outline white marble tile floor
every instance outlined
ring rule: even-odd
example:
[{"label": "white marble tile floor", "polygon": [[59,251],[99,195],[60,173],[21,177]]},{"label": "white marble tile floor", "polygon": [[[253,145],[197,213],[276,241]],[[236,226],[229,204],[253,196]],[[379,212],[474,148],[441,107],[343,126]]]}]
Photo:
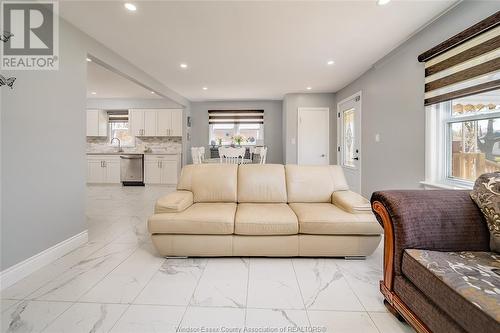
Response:
[{"label": "white marble tile floor", "polygon": [[217,328],[232,332],[278,332],[283,328],[290,332],[313,327],[322,332],[341,333],[409,333],[413,331],[409,326],[400,322],[385,310],[377,284],[382,276],[382,247],[364,261],[321,258],[208,258],[166,259],[159,256],[152,245],[147,230],[147,218],[152,212],[155,200],[174,189],[160,186],[137,187],[103,186],[87,186],[87,218],[89,229],[89,243],[77,249],[1,292],[1,332],[66,332],[70,333],[85,332],[199,332]]}]

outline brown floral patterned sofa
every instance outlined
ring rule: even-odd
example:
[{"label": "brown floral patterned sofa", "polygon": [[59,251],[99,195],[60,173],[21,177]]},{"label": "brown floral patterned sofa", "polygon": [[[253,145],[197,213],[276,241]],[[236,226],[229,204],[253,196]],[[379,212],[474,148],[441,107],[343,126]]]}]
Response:
[{"label": "brown floral patterned sofa", "polygon": [[384,278],[379,285],[388,309],[397,316],[404,319],[418,332],[449,333],[467,332],[472,333],[500,333],[500,254],[490,251],[490,235],[483,215],[470,196],[470,191],[440,190],[433,191],[417,190],[387,191],[375,192],[371,199],[373,211],[384,228]]}]

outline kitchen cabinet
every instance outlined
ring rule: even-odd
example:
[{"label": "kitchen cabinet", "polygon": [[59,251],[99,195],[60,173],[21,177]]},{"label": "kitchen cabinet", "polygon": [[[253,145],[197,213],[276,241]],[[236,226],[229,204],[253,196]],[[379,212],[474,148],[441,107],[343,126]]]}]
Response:
[{"label": "kitchen cabinet", "polygon": [[87,155],[87,183],[99,183],[120,184],[120,160],[118,155]]},{"label": "kitchen cabinet", "polygon": [[182,136],[183,119],[182,114],[182,109],[131,109],[129,112],[129,119],[131,131],[134,136]]},{"label": "kitchen cabinet", "polygon": [[132,136],[143,136],[144,134],[144,110],[134,109],[133,110],[129,110],[129,125],[130,131]]},{"label": "kitchen cabinet", "polygon": [[108,122],[108,116],[106,111],[102,110],[87,110],[86,116],[87,136],[107,136]]},{"label": "kitchen cabinet", "polygon": [[144,164],[144,178],[146,184],[153,184],[176,185],[178,181],[178,178],[180,170],[180,155],[145,155]]}]

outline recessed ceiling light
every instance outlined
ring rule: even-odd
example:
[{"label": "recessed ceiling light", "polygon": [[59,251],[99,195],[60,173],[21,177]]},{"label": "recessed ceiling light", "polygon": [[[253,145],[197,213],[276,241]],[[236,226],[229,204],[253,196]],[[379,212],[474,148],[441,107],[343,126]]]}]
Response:
[{"label": "recessed ceiling light", "polygon": [[155,94],[155,92],[153,91],[149,92],[152,94]]},{"label": "recessed ceiling light", "polygon": [[98,93],[94,92],[91,92],[92,95],[96,95]]},{"label": "recessed ceiling light", "polygon": [[388,4],[391,0],[377,0],[377,4],[381,6]]},{"label": "recessed ceiling light", "polygon": [[91,59],[87,57],[86,60],[88,62],[92,62],[92,59]]},{"label": "recessed ceiling light", "polygon": [[205,90],[208,90],[208,87],[204,87],[201,89]]},{"label": "recessed ceiling light", "polygon": [[327,63],[327,65],[333,65],[335,62],[333,60],[329,60]]},{"label": "recessed ceiling light", "polygon": [[311,90],[313,88],[309,86],[310,87],[306,87],[307,90]]},{"label": "recessed ceiling light", "polygon": [[185,63],[181,63],[180,66],[181,68],[185,69],[189,66]]},{"label": "recessed ceiling light", "polygon": [[124,6],[127,10],[132,11],[136,11],[137,9],[137,8],[134,4],[130,3],[125,3]]}]

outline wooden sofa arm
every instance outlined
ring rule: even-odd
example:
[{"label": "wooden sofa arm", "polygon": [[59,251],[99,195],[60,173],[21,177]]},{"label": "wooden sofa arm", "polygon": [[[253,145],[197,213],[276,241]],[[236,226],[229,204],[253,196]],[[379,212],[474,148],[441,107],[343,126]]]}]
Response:
[{"label": "wooden sofa arm", "polygon": [[396,191],[384,191],[374,192],[371,198],[372,208],[379,222],[384,227],[384,279],[383,284],[387,290],[392,291],[394,275],[400,275],[403,252],[406,248],[446,251],[489,251],[489,233],[481,212],[469,196],[469,191],[447,190],[398,190]]}]

